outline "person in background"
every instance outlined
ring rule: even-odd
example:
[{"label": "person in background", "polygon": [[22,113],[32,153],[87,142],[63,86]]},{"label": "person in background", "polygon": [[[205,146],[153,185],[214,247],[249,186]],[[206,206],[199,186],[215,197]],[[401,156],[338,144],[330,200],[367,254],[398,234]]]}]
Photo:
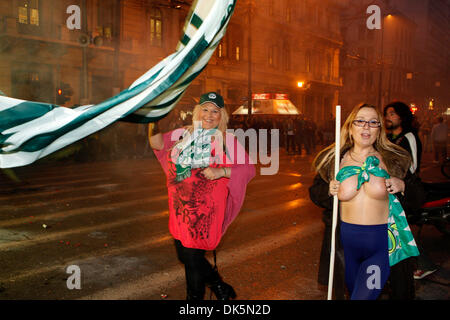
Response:
[{"label": "person in background", "polygon": [[295,117],[295,142],[296,146],[297,154],[300,155],[302,154],[302,150],[304,143],[305,140],[304,123],[302,116],[299,115]]},{"label": "person in background", "polygon": [[433,144],[434,158],[435,163],[443,162],[447,157],[447,147],[448,127],[444,120],[442,116],[437,118],[437,123],[433,127],[431,133],[431,139]]},{"label": "person in background", "polygon": [[[412,164],[409,171],[413,174],[420,172],[420,168],[422,153],[422,145],[416,130],[413,126],[414,117],[409,107],[403,102],[396,101],[385,106],[384,111],[384,116],[387,129],[392,132],[388,135],[389,140],[398,145],[409,152],[412,158]],[[421,253],[417,260],[417,268],[413,259],[408,259],[400,263],[391,270],[391,276],[389,280],[392,298],[397,299],[412,299],[415,295],[414,279],[420,279],[436,271],[438,269],[426,254],[424,249],[418,244]],[[407,211],[412,209],[405,207]],[[407,212],[411,215],[411,211]]]},{"label": "person in background", "polygon": [[423,152],[428,153],[426,152],[431,152],[432,148],[431,138],[432,123],[430,119],[429,118],[425,118],[422,123],[420,130],[420,137],[422,142]]},{"label": "person in background", "polygon": [[296,149],[295,144],[295,126],[293,118],[288,118],[286,121],[285,127],[286,141],[286,154],[291,155],[295,154]]},{"label": "person in background", "polygon": [[419,138],[417,129],[413,127],[414,117],[409,107],[405,103],[397,101],[399,102],[393,102],[387,105],[384,109],[384,116],[386,128],[390,133],[387,135],[389,140],[403,148],[409,152],[412,158],[412,163],[410,169],[411,173],[420,172],[420,168],[422,153],[422,144]]}]

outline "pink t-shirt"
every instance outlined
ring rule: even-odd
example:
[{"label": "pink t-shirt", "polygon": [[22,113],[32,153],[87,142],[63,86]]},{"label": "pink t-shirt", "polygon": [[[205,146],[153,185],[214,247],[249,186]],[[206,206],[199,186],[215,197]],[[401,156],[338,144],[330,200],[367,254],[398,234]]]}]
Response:
[{"label": "pink t-shirt", "polygon": [[[255,174],[254,166],[250,162],[246,153],[246,164],[229,163],[226,159],[226,154],[218,151],[216,156],[216,147],[212,142],[210,167],[232,167],[231,179],[221,178],[214,180],[208,180],[200,172],[205,169],[191,169],[191,176],[179,182],[175,180],[176,173],[175,164],[171,154],[175,152],[171,148],[185,129],[178,129],[163,135],[165,147],[161,150],[153,150],[162,166],[167,178],[167,182],[169,205],[169,230],[174,238],[180,240],[185,247],[207,250],[212,250],[216,248],[228,226],[238,214],[243,202],[247,184]],[[236,138],[230,137],[236,140],[234,145],[230,144],[227,138],[227,146],[234,149],[234,154],[246,151],[238,144]],[[223,160],[218,163],[217,159]]]}]

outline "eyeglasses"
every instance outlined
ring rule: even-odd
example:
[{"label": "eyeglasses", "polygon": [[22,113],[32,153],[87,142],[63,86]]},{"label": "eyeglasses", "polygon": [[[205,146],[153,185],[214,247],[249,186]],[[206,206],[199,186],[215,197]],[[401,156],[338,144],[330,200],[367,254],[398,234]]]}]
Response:
[{"label": "eyeglasses", "polygon": [[381,124],[379,121],[375,120],[366,121],[364,120],[354,120],[353,123],[356,126],[361,127],[365,127],[365,126],[367,123],[370,128],[378,128],[382,125]]}]

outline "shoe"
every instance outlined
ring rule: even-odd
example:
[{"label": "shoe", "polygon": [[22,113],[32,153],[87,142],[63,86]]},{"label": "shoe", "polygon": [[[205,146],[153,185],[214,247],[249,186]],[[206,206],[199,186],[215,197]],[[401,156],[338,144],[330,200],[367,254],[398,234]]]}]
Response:
[{"label": "shoe", "polygon": [[193,287],[187,285],[187,290],[186,300],[195,301],[199,301],[204,300],[205,292],[205,286]]},{"label": "shoe", "polygon": [[222,281],[220,281],[210,286],[211,291],[216,295],[217,300],[226,300],[235,299],[236,297],[236,293],[232,286]]},{"label": "shoe", "polygon": [[187,293],[186,300],[193,301],[200,301],[204,300],[204,296],[205,292],[196,292],[191,290],[187,290]]},{"label": "shoe", "polygon": [[226,300],[235,299],[236,297],[236,293],[232,286],[228,284],[223,281],[222,280],[219,274],[215,271],[212,276],[213,280],[207,283],[208,286],[215,295],[218,301],[219,300]]},{"label": "shoe", "polygon": [[429,275],[437,271],[437,269],[429,270],[419,270],[421,269],[414,271],[414,278],[415,280],[419,280],[424,278]]},{"label": "shoe", "polygon": [[200,301],[204,300],[204,297],[200,296],[199,296],[188,294],[186,298],[186,300],[191,301]]}]

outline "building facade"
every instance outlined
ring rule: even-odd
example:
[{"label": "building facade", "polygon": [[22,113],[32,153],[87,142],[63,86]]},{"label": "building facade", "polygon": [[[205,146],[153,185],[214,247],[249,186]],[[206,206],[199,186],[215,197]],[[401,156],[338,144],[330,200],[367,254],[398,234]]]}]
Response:
[{"label": "building facade", "polygon": [[[0,89],[12,97],[52,103],[57,103],[58,89],[68,83],[72,92],[65,106],[99,102],[112,96],[125,88],[152,66],[174,51],[180,36],[191,1],[143,0],[9,0],[0,2]],[[287,93],[296,106],[309,118],[319,120],[328,118],[337,102],[341,84],[339,61],[342,40],[340,35],[339,20],[341,5],[339,0],[316,1],[312,0],[242,0],[237,2],[237,6],[226,35],[207,67],[189,88],[180,103],[180,108],[191,108],[201,92],[212,90],[219,91],[224,97],[231,112],[245,102],[249,89],[249,73],[251,73],[251,92],[256,93]],[[68,27],[74,13],[67,8],[76,4],[81,10],[81,26],[72,30]]]},{"label": "building facade", "polygon": [[[340,95],[340,103],[343,107],[344,114],[350,112],[353,107],[360,103],[367,103],[375,105],[382,109],[389,101],[400,100],[411,104],[414,100],[414,90],[410,75],[413,71],[415,66],[413,44],[417,25],[409,18],[396,8],[390,5],[390,1],[354,0],[349,0],[342,15],[342,32],[344,39],[344,46],[341,58],[341,71],[343,79],[343,88]],[[369,29],[366,24],[370,15],[366,13],[367,8],[375,3],[381,10],[380,17],[381,29]]]},{"label": "building facade", "polygon": [[416,1],[396,0],[395,6],[401,10],[417,24],[414,42],[413,51],[414,59],[416,63],[415,69],[410,76],[412,81],[415,94],[415,103],[420,113],[427,113],[430,111],[441,113],[447,110],[450,106],[450,37],[449,33],[450,27],[450,1],[446,0],[426,0]]},{"label": "building facade", "polygon": [[[0,86],[4,92],[13,97],[55,103],[57,90],[63,82],[69,84],[74,92],[65,106],[88,103],[97,103],[113,95],[130,84],[146,70],[173,51],[181,32],[183,12],[147,1],[131,0],[10,0],[0,2],[1,25],[0,34]],[[71,30],[68,26],[68,20],[72,16],[66,12],[71,5],[77,5],[81,10],[81,28]]]},{"label": "building facade", "polygon": [[[237,7],[226,36],[218,50],[214,59],[203,75],[205,82],[216,81],[216,88],[222,92],[230,105],[239,106],[248,96],[248,87],[254,93],[281,93],[288,94],[289,98],[306,117],[318,121],[330,118],[338,98],[338,93],[341,86],[341,79],[339,73],[339,59],[342,40],[340,35],[339,20],[341,5],[339,1],[290,0],[290,1],[259,0],[257,1],[238,1]],[[249,9],[251,14],[251,23],[248,17]],[[249,86],[249,73],[251,74],[251,83]],[[249,61],[251,66],[249,71]]]}]

